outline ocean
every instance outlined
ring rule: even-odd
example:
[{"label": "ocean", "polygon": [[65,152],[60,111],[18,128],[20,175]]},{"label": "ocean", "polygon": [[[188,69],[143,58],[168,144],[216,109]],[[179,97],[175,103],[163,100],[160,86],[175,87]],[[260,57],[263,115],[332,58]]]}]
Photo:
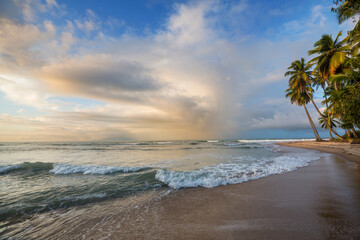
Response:
[{"label": "ocean", "polygon": [[274,143],[284,141],[295,141],[291,139],[279,139],[275,140],[222,140],[174,141],[118,142],[33,143],[0,143],[0,236],[10,237],[19,234],[21,223],[36,215],[48,212],[71,209],[82,206],[98,204],[104,201],[115,199],[121,199],[125,201],[133,196],[151,191],[153,196],[170,193],[181,188],[194,188],[198,187],[211,188],[222,185],[235,184],[285,172],[293,171],[301,167],[307,166],[311,162],[321,158],[321,154],[316,152],[292,152],[280,151],[281,147]]}]

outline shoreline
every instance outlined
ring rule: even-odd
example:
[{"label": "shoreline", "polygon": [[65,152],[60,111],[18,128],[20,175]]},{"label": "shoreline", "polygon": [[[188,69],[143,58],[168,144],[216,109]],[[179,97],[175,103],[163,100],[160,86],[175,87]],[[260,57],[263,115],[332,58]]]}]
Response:
[{"label": "shoreline", "polygon": [[288,147],[302,148],[307,149],[320,151],[337,155],[347,160],[355,163],[359,165],[360,165],[360,144],[353,144],[337,142],[323,141],[324,142],[308,141],[297,141],[295,142],[283,142],[275,143],[278,145]]},{"label": "shoreline", "polygon": [[[91,239],[109,238],[132,239],[287,239],[348,239],[360,237],[360,167],[337,155],[329,154],[305,167],[300,168],[294,171],[281,174],[277,174],[251,181],[212,188],[192,188],[173,190],[168,194],[154,191],[150,191],[140,195],[131,196],[127,199],[116,199],[75,209],[64,213],[54,213],[50,212],[36,215],[27,223],[32,227],[21,233],[21,237],[31,239],[55,239],[59,238],[76,239],[86,238]],[[299,148],[283,149],[287,152],[305,152],[310,151]],[[36,228],[49,224],[47,228]]]}]

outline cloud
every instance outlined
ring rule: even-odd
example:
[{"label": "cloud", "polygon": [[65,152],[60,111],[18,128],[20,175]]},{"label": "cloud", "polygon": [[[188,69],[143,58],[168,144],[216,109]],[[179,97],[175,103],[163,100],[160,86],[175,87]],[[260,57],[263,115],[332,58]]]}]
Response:
[{"label": "cloud", "polygon": [[[3,64],[8,65],[14,64],[20,66],[33,65],[38,65],[41,61],[35,53],[39,52],[32,47],[43,44],[51,38],[51,32],[42,31],[37,27],[33,25],[29,24],[23,24],[25,25],[18,24],[8,19],[0,18],[0,51],[2,56],[2,60],[0,60]],[[48,27],[51,25],[48,21]]]},{"label": "cloud", "polygon": [[[286,99],[276,100],[284,95],[287,82],[283,75],[290,62],[304,54],[318,36],[310,34],[329,29],[323,7],[315,6],[309,13],[310,19],[295,19],[278,27],[283,28],[275,39],[267,39],[264,35],[256,37],[238,31],[233,37],[221,23],[222,17],[235,10],[237,15],[243,14],[247,8],[253,7],[250,2],[242,1],[231,9],[215,1],[198,1],[185,4],[176,4],[171,15],[158,30],[143,36],[125,31],[115,36],[108,35],[106,30],[124,26],[124,22],[111,18],[100,19],[93,10],[87,10],[85,17],[65,18],[61,25],[47,19],[37,20],[28,16],[28,22],[21,23],[7,18],[0,18],[0,53],[3,59],[0,68],[0,89],[8,99],[20,105],[30,105],[47,113],[35,117],[22,114],[18,116],[2,115],[0,128],[4,130],[0,135],[1,139],[65,140],[88,140],[165,139],[222,137],[226,138],[240,136],[242,131],[254,129],[309,129],[307,118],[302,109],[290,105]],[[77,104],[69,103],[65,100],[75,98],[99,101],[99,105]],[[41,2],[47,10],[60,8],[55,1]]]},{"label": "cloud", "polygon": [[79,29],[83,31],[87,34],[89,34],[94,31],[99,29],[102,22],[100,18],[90,9],[87,9],[86,12],[86,17],[82,19],[77,19],[76,18],[75,23]]},{"label": "cloud", "polygon": [[47,84],[52,87],[53,91],[60,93],[73,94],[79,94],[85,97],[118,101],[141,101],[135,97],[144,92],[160,90],[161,84],[151,77],[148,69],[136,62],[132,62],[120,59],[113,55],[108,55],[102,54],[100,55],[88,55],[75,59],[71,59],[64,62],[47,65],[43,66],[37,74],[38,78],[43,80]]},{"label": "cloud", "polygon": [[43,13],[51,10],[54,8],[59,8],[59,6],[55,0],[48,0],[44,1],[38,0],[14,0],[15,5],[21,10],[23,17],[26,22],[33,22],[37,20],[37,13]]},{"label": "cloud", "polygon": [[53,110],[58,107],[54,104],[49,102],[48,99],[51,95],[45,93],[40,91],[41,88],[37,82],[17,76],[0,76],[0,90],[5,94],[6,98],[14,102],[19,105],[30,106],[39,109],[43,110],[45,109],[49,110]]},{"label": "cloud", "polygon": [[195,5],[190,5],[190,6],[182,4],[176,5],[176,13],[170,17],[167,25],[167,29],[164,33],[157,37],[161,38],[159,39],[165,38],[165,40],[176,44],[177,45],[189,45],[198,43],[206,41],[212,35],[212,31],[208,29],[207,22],[205,18],[205,14],[210,10],[213,4],[206,4],[205,2],[201,2]]},{"label": "cloud", "polygon": [[288,112],[275,112],[271,117],[267,118],[262,117],[258,118],[252,120],[250,124],[251,129],[284,129],[289,130],[308,129],[310,125],[309,126],[309,122],[305,117],[304,119],[305,113],[298,110],[290,113]]},{"label": "cloud", "polygon": [[321,5],[317,5],[312,8],[312,22],[318,24],[322,27],[325,23],[327,19],[324,14],[323,12],[325,11],[329,11],[329,7],[326,7]]}]

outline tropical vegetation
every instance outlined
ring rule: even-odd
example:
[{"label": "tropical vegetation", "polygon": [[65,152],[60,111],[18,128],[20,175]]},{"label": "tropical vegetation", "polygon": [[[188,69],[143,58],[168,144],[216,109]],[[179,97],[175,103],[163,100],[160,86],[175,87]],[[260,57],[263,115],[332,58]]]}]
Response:
[{"label": "tropical vegetation", "polygon": [[[303,106],[315,135],[317,141],[322,141],[306,107],[307,104],[312,103],[319,115],[319,125],[323,128],[328,129],[331,140],[359,139],[360,117],[360,24],[358,18],[360,15],[360,0],[334,0],[335,7],[331,10],[336,13],[339,23],[343,22],[349,19],[355,22],[355,27],[343,37],[340,31],[334,39],[332,35],[325,34],[314,44],[314,48],[308,51],[308,55],[313,56],[307,63],[304,58],[292,62],[285,75],[289,78],[289,87],[286,91],[286,97],[290,99],[291,104]],[[320,86],[324,93],[322,103],[325,107],[322,113],[313,99],[314,88],[318,89]],[[342,128],[345,133],[342,137],[336,130],[336,128]],[[333,138],[333,133],[337,138]]]}]

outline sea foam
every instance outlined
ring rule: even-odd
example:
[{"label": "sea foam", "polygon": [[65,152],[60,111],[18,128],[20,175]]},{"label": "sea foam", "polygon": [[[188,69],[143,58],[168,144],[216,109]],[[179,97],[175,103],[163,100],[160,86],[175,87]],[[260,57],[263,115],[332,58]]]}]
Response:
[{"label": "sea foam", "polygon": [[119,172],[125,172],[123,173],[132,172],[136,172],[146,168],[147,167],[127,167],[105,166],[86,166],[63,164],[54,164],[54,166],[52,170],[50,170],[50,173],[59,174],[68,174],[81,173],[86,175],[87,174],[97,174],[101,175],[114,173]]},{"label": "sea foam", "polygon": [[15,165],[10,165],[0,166],[0,174],[2,174],[10,172],[20,168],[24,165],[22,164],[13,164]]},{"label": "sea foam", "polygon": [[157,170],[156,179],[166,184],[170,187],[176,189],[180,188],[201,187],[212,188],[220,185],[235,184],[264,177],[275,174],[292,171],[298,168],[306,166],[311,162],[320,159],[321,155],[317,154],[301,154],[303,155],[292,153],[294,154],[286,154],[268,159],[262,159],[258,160],[243,156],[237,160],[212,166],[205,167],[197,170],[189,171],[174,171],[163,169]]}]

